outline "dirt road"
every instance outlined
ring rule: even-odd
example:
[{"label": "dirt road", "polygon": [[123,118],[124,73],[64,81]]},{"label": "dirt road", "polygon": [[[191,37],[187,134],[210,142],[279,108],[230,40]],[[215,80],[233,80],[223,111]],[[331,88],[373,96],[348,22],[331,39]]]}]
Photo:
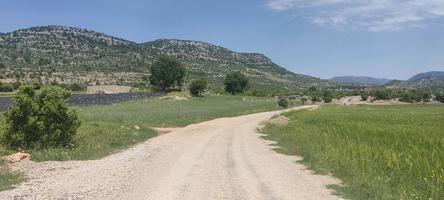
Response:
[{"label": "dirt road", "polygon": [[204,199],[250,199],[254,200],[263,199],[339,199],[326,189],[327,184],[338,183],[332,178],[313,174],[295,161],[300,158],[287,156],[276,153],[270,149],[269,142],[262,140],[256,130],[260,123],[280,112],[267,112],[231,118],[218,119],[185,127],[149,140],[128,150],[112,155],[100,160],[90,161],[50,162],[37,163],[31,162],[21,163],[17,168],[23,171],[29,176],[29,180],[12,190],[1,192],[0,199],[146,199],[161,200],[178,199],[182,200],[189,199],[195,200]]}]

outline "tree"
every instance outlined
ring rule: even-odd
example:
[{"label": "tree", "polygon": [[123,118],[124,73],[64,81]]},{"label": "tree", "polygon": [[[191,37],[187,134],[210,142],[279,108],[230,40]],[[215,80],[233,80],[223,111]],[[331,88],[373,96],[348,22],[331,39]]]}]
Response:
[{"label": "tree", "polygon": [[21,86],[18,93],[14,98],[15,102],[15,106],[10,109],[5,113],[6,125],[6,129],[2,134],[1,142],[11,148],[16,149],[39,148],[45,148],[68,147],[73,145],[73,137],[81,123],[75,110],[69,110],[67,103],[70,93],[62,88],[51,86],[44,87],[39,90],[35,90],[33,86],[28,85],[26,86]]},{"label": "tree", "polygon": [[249,82],[246,76],[240,72],[239,71],[235,71],[237,72],[234,72],[227,74],[224,82],[225,87],[225,91],[226,91],[234,95],[238,93],[240,93],[244,91],[248,85]]},{"label": "tree", "polygon": [[192,82],[189,87],[189,92],[190,90],[191,95],[195,96],[199,96],[199,97],[203,96],[203,91],[204,93],[207,88],[207,83],[206,81],[201,79],[202,80],[196,80],[192,81]]},{"label": "tree", "polygon": [[288,106],[288,102],[287,98],[283,97],[282,97],[278,99],[278,106],[280,107],[287,108]]},{"label": "tree", "polygon": [[326,91],[323,92],[323,96],[322,99],[323,99],[325,103],[329,103],[332,102],[333,98],[331,92],[326,90]]},{"label": "tree", "polygon": [[442,103],[444,103],[444,93],[440,93],[442,94],[437,94],[436,96],[436,100]]},{"label": "tree", "polygon": [[166,57],[160,57],[153,65],[151,68],[151,74],[149,77],[150,84],[156,88],[160,89],[165,91],[175,89],[180,89],[183,83],[185,77],[186,71],[182,64],[174,58]]},{"label": "tree", "polygon": [[304,106],[307,101],[307,98],[303,97],[299,100],[302,102],[302,106],[303,104]]}]

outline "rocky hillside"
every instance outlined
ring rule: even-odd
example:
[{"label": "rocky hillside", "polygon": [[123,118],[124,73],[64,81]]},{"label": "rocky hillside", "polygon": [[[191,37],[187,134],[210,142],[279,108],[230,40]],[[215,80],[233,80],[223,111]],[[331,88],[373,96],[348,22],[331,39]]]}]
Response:
[{"label": "rocky hillside", "polygon": [[245,72],[252,80],[255,86],[259,88],[273,88],[292,89],[317,85],[332,85],[327,81],[304,75],[295,74],[277,65],[264,55],[253,53],[238,53],[225,48],[207,43],[195,41],[173,40],[163,39],[140,44],[100,33],[83,29],[58,26],[45,26],[19,30],[0,35],[0,66],[3,78],[27,80],[35,78],[43,79],[47,81],[55,81],[67,82],[71,81],[96,82],[104,84],[140,82],[143,76],[149,74],[149,68],[157,57],[163,55],[173,56],[184,62],[189,70],[189,78],[205,77],[216,86],[220,86],[224,75],[229,71],[238,70]]},{"label": "rocky hillside", "polygon": [[439,91],[444,91],[444,72],[439,72],[433,71],[435,72],[429,72],[417,74],[406,81],[395,80],[390,82],[386,83],[385,86],[395,88],[404,88],[423,89]]}]

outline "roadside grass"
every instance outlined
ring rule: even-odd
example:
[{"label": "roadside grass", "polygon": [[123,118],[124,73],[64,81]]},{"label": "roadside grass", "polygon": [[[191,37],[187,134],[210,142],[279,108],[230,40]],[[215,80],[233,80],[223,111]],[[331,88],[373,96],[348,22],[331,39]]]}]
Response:
[{"label": "roadside grass", "polygon": [[287,154],[300,155],[305,158],[301,162],[307,165],[317,172],[324,174],[332,174],[344,181],[344,186],[331,186],[342,196],[353,199],[442,199],[444,193],[444,105],[395,105],[393,106],[325,106],[320,109],[312,111],[297,111],[284,114],[291,119],[288,126],[280,127],[269,124],[263,130],[265,138],[276,141],[279,147],[277,151]]}]

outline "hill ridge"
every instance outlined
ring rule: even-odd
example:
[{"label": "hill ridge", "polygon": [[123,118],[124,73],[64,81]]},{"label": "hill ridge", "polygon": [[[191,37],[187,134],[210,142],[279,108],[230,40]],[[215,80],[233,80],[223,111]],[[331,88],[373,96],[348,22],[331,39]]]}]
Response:
[{"label": "hill ridge", "polygon": [[[10,32],[0,36],[0,63],[15,72],[5,73],[7,77],[21,76],[22,80],[29,80],[32,73],[38,73],[40,77],[51,80],[66,81],[99,82],[103,84],[118,83],[117,79],[126,79],[139,80],[146,74],[156,57],[164,55],[175,57],[184,62],[189,72],[190,79],[194,78],[203,77],[213,81],[220,88],[223,76],[229,71],[238,70],[247,74],[258,88],[265,88],[269,87],[287,90],[315,85],[322,86],[332,85],[327,81],[305,75],[294,73],[274,63],[271,59],[260,53],[239,53],[224,47],[201,41],[173,39],[159,39],[152,41],[138,43],[103,33],[81,28],[53,25],[48,26],[35,26]],[[132,73],[131,77],[114,77],[118,73],[128,74]],[[58,73],[62,78],[46,77]],[[128,84],[128,80],[121,80],[121,84]]]}]

